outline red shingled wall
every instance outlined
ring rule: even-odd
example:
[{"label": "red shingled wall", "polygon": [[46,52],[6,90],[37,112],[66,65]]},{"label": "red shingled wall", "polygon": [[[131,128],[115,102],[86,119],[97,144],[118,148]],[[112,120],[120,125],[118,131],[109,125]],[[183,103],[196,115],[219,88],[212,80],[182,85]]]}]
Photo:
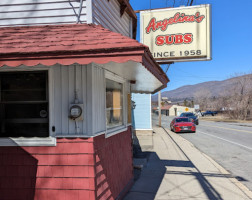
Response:
[{"label": "red shingled wall", "polygon": [[105,139],[104,135],[99,136],[94,139],[94,145],[96,161],[95,165],[96,177],[96,185],[97,189],[96,190],[97,200],[114,199],[119,196],[120,193],[123,193],[123,189],[128,189],[124,187],[130,187],[133,182],[133,173],[132,146],[132,141],[130,129],[124,132],[110,137]]},{"label": "red shingled wall", "polygon": [[129,130],[106,139],[102,135],[94,138],[84,139],[77,138],[73,139],[57,139],[57,147],[0,147],[0,200],[52,200],[59,199],[63,200],[96,199],[104,199],[109,193],[110,199],[116,198],[129,182],[133,176],[132,170],[131,137]]}]

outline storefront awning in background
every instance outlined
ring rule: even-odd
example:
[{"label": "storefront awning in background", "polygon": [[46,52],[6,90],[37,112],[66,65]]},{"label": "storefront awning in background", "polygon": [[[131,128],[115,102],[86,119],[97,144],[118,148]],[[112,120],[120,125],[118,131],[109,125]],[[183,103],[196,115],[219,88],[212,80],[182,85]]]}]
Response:
[{"label": "storefront awning in background", "polygon": [[[67,25],[33,26],[19,27],[12,27],[0,28],[0,67],[4,66],[17,67],[21,65],[31,66],[35,66],[40,64],[50,66],[57,64],[70,65],[77,63],[83,65],[94,63],[100,64],[102,66],[121,75],[135,83],[134,92],[148,92],[153,93],[160,89],[165,88],[169,80],[167,76],[153,58],[148,47],[132,39],[117,33],[108,30],[99,25],[83,24]],[[143,81],[146,80],[148,84]],[[154,85],[150,86],[153,82]]]}]

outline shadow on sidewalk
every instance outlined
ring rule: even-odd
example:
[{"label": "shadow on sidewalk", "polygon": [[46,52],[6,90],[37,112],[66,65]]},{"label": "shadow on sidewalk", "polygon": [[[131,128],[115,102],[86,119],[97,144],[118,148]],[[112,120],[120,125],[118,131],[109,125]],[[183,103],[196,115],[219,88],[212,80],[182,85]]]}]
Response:
[{"label": "shadow on sidewalk", "polygon": [[[183,161],[187,163],[187,166],[183,165],[184,166],[178,165],[175,166],[178,167],[190,167],[197,171],[195,172],[175,172],[169,171],[165,173],[168,174],[174,174],[185,175],[194,176],[197,180],[204,191],[204,192],[210,200],[221,200],[223,199],[221,196],[209,182],[205,177],[205,176],[212,177],[224,177],[227,175],[221,174],[202,173],[199,170],[193,163],[190,159],[180,147],[176,142],[168,133],[164,127],[163,129],[174,143],[180,150],[188,160],[189,161]],[[170,165],[165,165],[168,166]],[[169,161],[168,162],[169,164]]]},{"label": "shadow on sidewalk", "polygon": [[[175,141],[170,137],[174,143],[180,150],[185,156],[188,160],[161,160],[155,152],[142,152],[141,147],[136,145],[134,149],[134,156],[136,157],[145,158],[149,159],[147,164],[142,170],[140,175],[139,170],[136,178],[135,183],[127,195],[124,200],[154,200],[159,190],[159,196],[168,197],[172,194],[174,195],[174,191],[176,190],[178,195],[190,198],[200,198],[202,190],[193,192],[188,190],[190,183],[193,189],[196,180],[209,200],[224,200],[221,196],[216,190],[209,182],[205,177],[214,177],[218,178],[225,177],[229,177],[230,175],[219,174],[213,173],[201,173]],[[178,182],[169,179],[173,175],[189,176],[187,178],[183,178]],[[163,130],[169,135],[165,129]],[[166,168],[170,166],[170,170]],[[162,181],[164,183],[161,185]]]}]

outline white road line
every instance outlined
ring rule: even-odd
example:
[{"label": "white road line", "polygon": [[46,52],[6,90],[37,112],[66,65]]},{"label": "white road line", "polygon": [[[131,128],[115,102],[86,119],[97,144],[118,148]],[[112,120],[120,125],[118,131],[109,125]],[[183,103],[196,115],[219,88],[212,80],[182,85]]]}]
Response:
[{"label": "white road line", "polygon": [[196,131],[206,135],[217,138],[230,143],[240,146],[247,149],[252,150],[252,148],[246,146],[232,141],[228,140],[225,139],[220,137],[216,136],[206,133],[205,133],[201,131]]},{"label": "white road line", "polygon": [[201,126],[213,127],[223,129],[232,130],[241,132],[252,133],[252,131],[243,130],[230,128],[217,126],[213,126],[201,124]]}]

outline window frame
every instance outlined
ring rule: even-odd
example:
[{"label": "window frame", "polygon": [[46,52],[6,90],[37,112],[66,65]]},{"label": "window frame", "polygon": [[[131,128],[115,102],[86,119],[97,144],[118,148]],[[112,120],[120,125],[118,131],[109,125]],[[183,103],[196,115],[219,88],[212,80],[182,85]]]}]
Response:
[{"label": "window frame", "polygon": [[47,137],[14,137],[16,138],[10,137],[4,137],[0,138],[0,146],[56,146],[56,139],[54,131],[53,133],[51,127],[53,126],[54,122],[54,114],[52,111],[54,100],[53,102],[54,96],[54,91],[53,93],[54,87],[53,74],[53,70],[51,67],[39,65],[40,66],[33,67],[21,66],[17,68],[13,68],[6,66],[1,68],[0,72],[22,72],[43,71],[47,71],[47,75],[48,95],[48,102],[49,122],[49,136]]},{"label": "window frame", "polygon": [[[108,128],[105,123],[106,129],[105,137],[107,138],[127,130],[127,104],[126,106],[127,102],[127,95],[126,89],[127,91],[126,84],[127,80],[111,72],[107,71],[105,71],[105,75],[104,84],[105,96],[106,94],[106,79],[108,79],[115,82],[123,84],[122,85],[122,105],[123,103],[122,114],[123,119],[122,122],[123,122],[122,125],[116,127]],[[106,118],[106,113],[107,115],[106,108],[106,96],[105,99],[105,120]],[[106,123],[106,119],[105,122]]]}]

